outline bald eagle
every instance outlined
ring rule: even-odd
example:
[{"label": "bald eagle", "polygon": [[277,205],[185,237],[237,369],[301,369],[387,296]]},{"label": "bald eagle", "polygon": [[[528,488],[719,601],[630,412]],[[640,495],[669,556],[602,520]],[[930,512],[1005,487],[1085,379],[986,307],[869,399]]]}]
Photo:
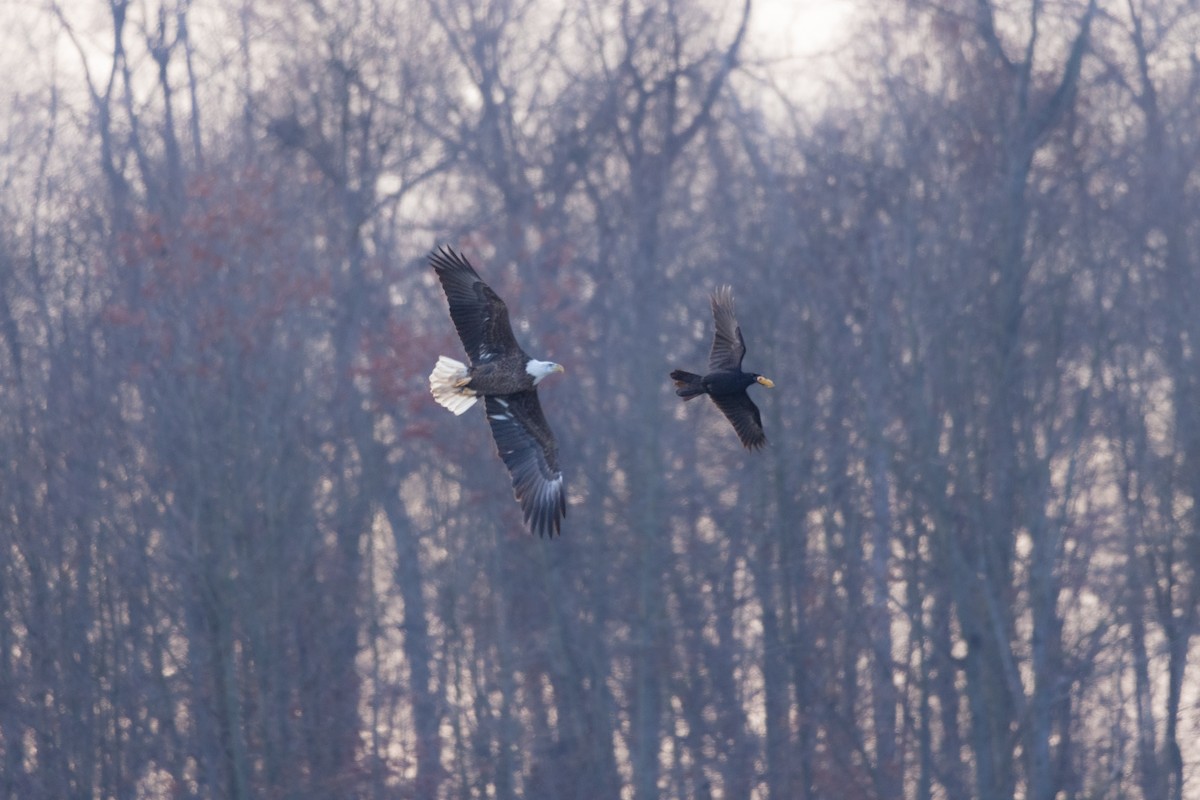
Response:
[{"label": "bald eagle", "polygon": [[676,387],[676,394],[686,401],[706,393],[730,421],[743,445],[752,450],[763,446],[766,442],[759,410],[747,393],[747,388],[756,382],[770,389],[775,384],[769,379],[756,373],[743,372],[741,366],[746,350],[741,330],[735,318],[732,291],[730,286],[721,286],[710,296],[715,329],[709,361],[709,373],[703,376],[681,370],[673,370],[670,375]]},{"label": "bald eagle", "polygon": [[511,473],[515,497],[523,510],[525,522],[540,536],[558,534],[566,509],[565,488],[557,457],[557,444],[539,403],[536,387],[549,374],[564,371],[559,364],[530,358],[515,340],[505,302],[481,279],[467,259],[445,246],[430,253],[429,261],[441,283],[448,302],[451,318],[470,360],[470,366],[442,355],[428,378],[434,400],[459,416],[483,397],[486,414],[499,454]]}]

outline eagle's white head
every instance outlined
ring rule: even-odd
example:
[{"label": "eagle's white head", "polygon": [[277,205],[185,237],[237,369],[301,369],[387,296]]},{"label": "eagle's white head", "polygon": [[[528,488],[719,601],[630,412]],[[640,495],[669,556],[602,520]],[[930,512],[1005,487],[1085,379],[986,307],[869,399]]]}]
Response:
[{"label": "eagle's white head", "polygon": [[534,385],[536,385],[544,378],[553,373],[564,371],[563,367],[557,363],[530,359],[525,368],[527,373],[532,376]]}]

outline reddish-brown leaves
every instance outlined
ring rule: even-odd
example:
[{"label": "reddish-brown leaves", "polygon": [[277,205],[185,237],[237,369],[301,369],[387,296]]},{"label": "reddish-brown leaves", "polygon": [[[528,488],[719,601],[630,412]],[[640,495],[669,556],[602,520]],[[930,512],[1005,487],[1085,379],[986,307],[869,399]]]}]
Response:
[{"label": "reddish-brown leaves", "polygon": [[142,214],[135,229],[120,241],[122,289],[99,317],[111,332],[127,335],[137,351],[130,365],[150,362],[153,367],[206,376],[218,375],[235,364],[250,364],[267,346],[299,347],[305,316],[329,304],[331,291],[330,268],[318,252],[320,237],[306,228],[290,211],[288,199],[268,178],[246,170],[230,179],[201,175],[190,184],[186,204],[176,223],[151,213]]}]

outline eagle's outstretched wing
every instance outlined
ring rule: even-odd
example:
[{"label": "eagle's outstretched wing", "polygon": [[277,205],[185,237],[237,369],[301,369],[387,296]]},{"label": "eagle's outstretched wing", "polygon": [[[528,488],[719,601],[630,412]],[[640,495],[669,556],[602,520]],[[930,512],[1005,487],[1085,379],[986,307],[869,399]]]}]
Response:
[{"label": "eagle's outstretched wing", "polygon": [[730,286],[721,286],[711,296],[712,313],[715,325],[714,335],[709,362],[709,371],[731,370],[740,371],[746,348],[740,328],[735,318],[732,291]]},{"label": "eagle's outstretched wing", "polygon": [[522,508],[525,520],[533,532],[541,536],[559,534],[562,519],[566,516],[566,496],[563,478],[557,459],[557,444],[544,416],[535,389],[502,396],[489,396],[485,398],[486,412],[499,453],[512,475],[514,493]]},{"label": "eagle's outstretched wing", "polygon": [[429,254],[429,260],[441,283],[449,305],[450,315],[468,356],[473,364],[488,362],[499,356],[515,352],[522,352],[514,336],[505,303],[479,276],[466,258],[447,247],[441,247]]}]

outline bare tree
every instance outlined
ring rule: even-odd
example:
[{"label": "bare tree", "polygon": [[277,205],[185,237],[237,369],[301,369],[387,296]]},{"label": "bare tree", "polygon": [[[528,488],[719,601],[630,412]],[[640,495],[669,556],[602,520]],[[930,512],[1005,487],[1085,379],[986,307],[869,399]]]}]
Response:
[{"label": "bare tree", "polygon": [[[69,4],[34,12],[33,36],[65,36],[68,58],[0,96],[0,426],[0,789],[5,796],[685,797],[689,798],[1189,797],[1188,678],[1197,620],[1196,336],[1196,10],[1188,3],[905,2],[863,9],[822,103],[798,106],[753,38],[752,3],[546,3],[539,0],[375,0],[354,5],[110,1],[86,15]],[[507,301],[523,342],[568,369],[543,395],[571,489],[563,537],[529,538],[483,419],[447,415],[430,402],[425,376],[435,356],[459,346],[423,255],[440,241],[461,247]],[[718,415],[678,403],[665,376],[674,364],[704,360],[711,330],[707,293],[733,283],[751,367],[779,385],[760,396],[769,447],[746,454]]]}]

